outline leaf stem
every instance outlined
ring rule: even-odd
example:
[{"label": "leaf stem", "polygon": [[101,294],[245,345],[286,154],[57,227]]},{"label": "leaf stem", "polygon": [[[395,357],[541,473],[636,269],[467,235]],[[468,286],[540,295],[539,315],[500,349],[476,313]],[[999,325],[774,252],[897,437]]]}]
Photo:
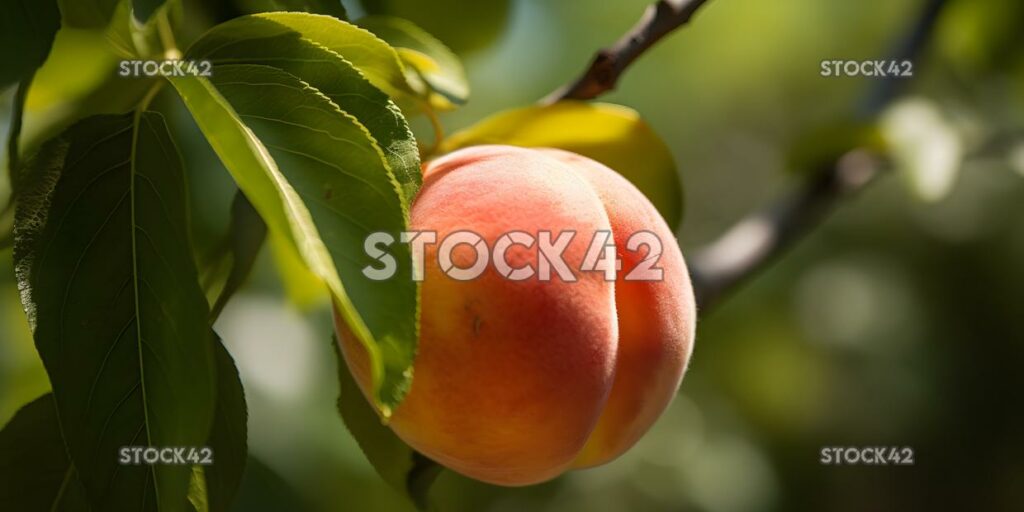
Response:
[{"label": "leaf stem", "polygon": [[425,160],[433,156],[437,151],[444,139],[444,127],[441,123],[441,120],[437,117],[437,113],[430,104],[429,100],[424,99],[423,104],[423,112],[427,117],[430,122],[430,126],[434,131],[434,140],[428,145],[420,144],[420,160]]},{"label": "leaf stem", "polygon": [[176,44],[173,31],[167,13],[167,8],[161,8],[156,19],[157,29],[164,51],[164,58],[174,60],[179,59],[183,56]]},{"label": "leaf stem", "polygon": [[429,100],[423,99],[423,105],[424,113],[430,122],[434,133],[434,139],[429,146],[421,145],[420,150],[420,154],[421,160],[425,160],[437,152],[444,140],[445,136],[444,128],[434,108],[429,104]]},{"label": "leaf stem", "polygon": [[136,123],[141,114],[146,111],[153,100],[163,87],[165,81],[161,80],[154,83],[147,92],[146,94],[136,107]]}]

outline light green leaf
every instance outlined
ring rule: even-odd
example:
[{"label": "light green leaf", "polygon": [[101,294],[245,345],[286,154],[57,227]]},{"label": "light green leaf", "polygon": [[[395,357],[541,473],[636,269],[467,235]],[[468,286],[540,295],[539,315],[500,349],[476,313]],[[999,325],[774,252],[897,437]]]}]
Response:
[{"label": "light green leaf", "polygon": [[51,381],[66,445],[94,510],[182,510],[186,505],[189,467],[173,465],[139,466],[117,464],[121,446],[202,446],[207,439],[214,409],[214,363],[207,305],[199,286],[187,229],[186,192],[180,157],[158,113],[97,117],[84,120],[47,143],[28,167],[30,178],[18,203],[15,254],[19,286],[38,350]]},{"label": "light green leaf", "polygon": [[210,512],[209,502],[208,504],[205,472],[202,466],[198,465],[192,465],[191,470],[188,494],[187,493],[188,504],[191,508],[190,512]]},{"label": "light green leaf", "polygon": [[527,147],[551,147],[571,151],[599,161],[618,172],[640,189],[653,203],[671,227],[676,228],[681,220],[683,208],[683,189],[674,159],[668,146],[634,110],[614,104],[562,101],[549,106],[532,106],[500,112],[450,136],[441,146],[442,153],[465,147],[484,144],[503,144]]},{"label": "light green leaf", "polygon": [[89,510],[82,486],[65,450],[55,403],[52,393],[48,393],[21,408],[0,433],[0,501],[7,510],[84,512]]},{"label": "light green leaf", "polygon": [[[146,77],[120,77],[118,61],[121,57],[134,58],[134,46],[128,49],[114,47],[111,40],[103,32],[80,30],[61,30],[57,34],[50,56],[35,75],[26,99],[24,130],[21,140],[22,155],[32,155],[43,142],[57,135],[79,120],[97,114],[119,114],[132,111],[157,80]],[[127,26],[129,16],[125,12],[124,19]],[[67,72],[73,68],[73,75]]]},{"label": "light green leaf", "polygon": [[328,304],[330,297],[329,292],[322,281],[313,274],[291,248],[290,242],[281,236],[271,233],[269,239],[269,244],[277,273],[291,304],[302,310],[310,310],[317,306]]},{"label": "light green leaf", "polygon": [[[258,64],[274,67],[297,77],[327,97],[343,111],[356,118],[365,126],[387,157],[389,166],[401,185],[406,198],[414,197],[421,183],[421,171],[415,139],[399,109],[388,97],[368,81],[360,71],[341,55],[287,27],[257,16],[246,16],[221,24],[208,32],[189,49],[188,58],[207,59],[216,64]],[[355,28],[349,24],[338,23],[342,27]],[[359,51],[344,49],[350,55]]]},{"label": "light green leaf", "polygon": [[60,26],[60,13],[55,0],[11,0],[0,8],[0,63],[0,90],[13,83],[20,81],[42,65],[50,52],[56,34]]},{"label": "light green leaf", "polygon": [[512,5],[514,0],[493,0],[470,2],[463,0],[360,0],[360,5],[369,14],[399,16],[415,23],[436,37],[459,54],[476,51],[493,44],[503,33],[513,12]]},{"label": "light green leaf", "polygon": [[[266,25],[259,25],[267,32],[251,34],[260,38],[280,34],[282,28],[295,33],[301,37],[314,42],[342,56],[363,73],[372,84],[392,97],[399,97],[416,94],[406,81],[402,63],[393,48],[370,32],[351,24],[330,16],[301,13],[278,12],[257,14],[246,17],[258,21],[266,21]],[[213,53],[202,48],[198,41],[194,48],[189,50],[189,55]],[[278,25],[276,32],[272,25]],[[241,38],[234,43],[242,43]],[[219,30],[216,26],[213,30]]]},{"label": "light green leaf", "polygon": [[408,70],[415,74],[415,78],[410,78],[410,83],[416,85],[421,82],[425,86],[421,93],[428,98],[432,106],[439,109],[450,109],[465,103],[469,96],[469,86],[460,60],[448,47],[412,22],[401,18],[386,16],[370,16],[359,19],[358,24],[367,29],[397,49],[399,55]]},{"label": "light green leaf", "polygon": [[410,254],[406,245],[396,244],[391,248],[397,262],[397,272],[390,280],[372,281],[362,273],[363,268],[376,264],[362,249],[368,234],[385,231],[395,237],[408,226],[408,200],[388,165],[388,160],[361,122],[341,110],[330,99],[292,74],[267,66],[247,64],[214,65],[212,81],[197,77],[171,79],[199,126],[239,186],[267,224],[271,234],[283,237],[311,270],[326,283],[346,319],[371,356],[377,405],[387,411],[401,400],[408,387],[417,336],[418,285],[412,279]]},{"label": "light green leaf", "polygon": [[[181,0],[120,0],[104,32],[108,42],[124,59],[139,60],[172,58],[167,53],[170,45],[161,34],[161,29],[174,33],[184,16]],[[150,3],[154,5],[144,6],[140,11],[140,3]]]},{"label": "light green leaf", "polygon": [[315,14],[323,14],[332,16],[342,20],[347,20],[347,13],[340,0],[235,0],[235,2],[243,12],[250,13],[277,11],[303,12]]}]

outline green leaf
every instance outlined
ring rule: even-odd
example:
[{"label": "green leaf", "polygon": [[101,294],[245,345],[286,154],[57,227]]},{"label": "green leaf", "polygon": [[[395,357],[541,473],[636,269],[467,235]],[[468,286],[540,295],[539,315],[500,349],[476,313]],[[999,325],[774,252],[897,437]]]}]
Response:
[{"label": "green leaf", "polygon": [[417,335],[418,284],[412,280],[411,257],[405,244],[397,244],[391,247],[398,270],[390,280],[372,281],[361,272],[364,267],[377,264],[362,250],[367,235],[384,231],[396,237],[408,226],[408,201],[378,145],[359,121],[338,108],[330,99],[295,76],[275,68],[252,64],[234,65],[214,65],[212,81],[192,76],[171,79],[206,138],[274,235],[283,236],[308,267],[326,283],[351,328],[366,347],[371,357],[377,403],[385,412],[401,400],[408,388]]},{"label": "green leaf", "polygon": [[369,14],[399,16],[415,23],[442,41],[459,54],[476,51],[491,45],[502,35],[512,13],[512,0],[493,0],[470,2],[463,0],[360,0],[360,5]]},{"label": "green leaf", "polygon": [[210,512],[220,512],[230,510],[241,485],[247,462],[247,409],[244,392],[234,360],[218,339],[215,345],[215,355],[217,367],[217,399],[215,413],[208,443],[213,452],[214,464],[204,468],[207,502]]},{"label": "green leaf", "polygon": [[[107,33],[89,30],[60,30],[57,35],[50,56],[33,78],[26,102],[26,113],[21,145],[22,154],[31,155],[47,140],[54,137],[79,120],[97,114],[119,114],[131,112],[156,82],[156,78],[119,76],[119,58],[136,58],[134,44],[129,40],[129,48],[116,47]],[[130,15],[119,11],[114,15],[128,27]],[[67,73],[72,68],[75,73]]]},{"label": "green leaf", "polygon": [[[405,198],[413,198],[421,184],[420,164],[415,139],[399,109],[386,95],[369,82],[353,64],[341,55],[287,27],[264,17],[247,16],[221,24],[208,32],[189,49],[188,57],[194,59],[207,59],[216,64],[256,64],[274,67],[297,77],[327,97],[343,111],[358,119],[366,128],[387,157],[389,167],[402,186]],[[350,25],[338,22],[338,26],[347,30],[359,30]],[[345,48],[345,52],[350,55],[360,52]]]},{"label": "green leaf", "polygon": [[13,244],[13,225],[14,211],[12,207],[7,211],[0,211],[0,250],[4,250],[11,247]]},{"label": "green leaf", "polygon": [[11,218],[12,210],[17,195],[21,166],[20,143],[26,96],[32,79],[26,78],[18,86],[12,101],[10,122],[8,127],[7,150],[7,182],[8,188],[3,209],[0,209],[0,233],[13,233],[6,230],[7,226],[4,221]]},{"label": "green leaf", "polygon": [[216,319],[228,301],[241,287],[248,277],[256,261],[267,235],[266,225],[252,206],[242,193],[237,192],[232,204],[230,221],[228,231],[218,251],[220,255],[214,265],[214,274],[223,274],[223,276],[214,276],[203,281],[221,282],[222,284],[211,309],[211,318]]},{"label": "green leaf", "polygon": [[89,511],[84,490],[69,460],[61,433],[55,402],[51,393],[47,393],[20,409],[0,433],[0,501],[7,510]]},{"label": "green leaf", "polygon": [[174,33],[184,16],[181,0],[120,0],[117,5],[106,27],[105,35],[110,45],[117,50],[122,58],[134,60],[165,59],[169,44],[165,39],[166,35],[161,35],[162,29]]},{"label": "green leaf", "polygon": [[676,228],[681,220],[683,209],[683,189],[674,159],[668,146],[634,110],[619,105],[570,101],[563,101],[547,106],[533,106],[500,112],[452,135],[440,146],[443,153],[465,147],[484,144],[503,144],[527,147],[551,147],[571,151],[599,161],[618,172],[640,189],[653,203],[672,228]]},{"label": "green leaf", "polygon": [[347,20],[347,13],[340,0],[236,0],[236,3],[243,12],[252,13],[279,11],[302,12],[329,15],[342,20]]},{"label": "green leaf", "polygon": [[397,49],[399,55],[408,70],[413,71],[419,80],[409,80],[414,84],[421,81],[425,88],[421,91],[435,108],[448,109],[465,103],[469,96],[469,86],[460,60],[447,46],[413,23],[401,18],[385,16],[369,16],[359,20],[358,24],[367,29]]},{"label": "green leaf", "polygon": [[28,76],[45,61],[52,47],[55,36],[60,26],[60,13],[55,0],[11,0],[0,8],[0,60],[3,64],[0,68],[0,90]]},{"label": "green leaf", "polygon": [[165,0],[132,0],[133,11],[132,13],[134,18],[140,22],[146,23],[158,9],[164,5]]},{"label": "green leaf", "polygon": [[411,500],[419,509],[426,510],[428,503],[428,492],[431,485],[443,468],[418,453],[400,439],[391,429],[384,425],[383,420],[368,402],[360,390],[340,352],[337,341],[333,341],[333,345],[338,361],[339,396],[338,409],[346,426],[371,464],[384,481]]},{"label": "green leaf", "polygon": [[309,310],[317,306],[328,303],[330,297],[329,292],[320,279],[314,274],[307,267],[291,248],[289,241],[281,236],[271,233],[269,243],[278,276],[291,303],[301,310]]},{"label": "green leaf", "polygon": [[252,511],[257,510],[299,512],[305,512],[314,510],[291,485],[271,468],[260,460],[250,455],[246,465],[246,469],[237,503],[232,510],[239,511]]},{"label": "green leaf", "polygon": [[29,166],[32,181],[27,183],[17,209],[15,257],[19,286],[37,347],[52,384],[65,442],[94,510],[183,510],[190,468],[176,465],[124,466],[117,464],[119,448],[127,446],[202,446],[207,439],[214,409],[214,359],[207,305],[198,284],[187,228],[186,192],[180,158],[161,117],[154,113],[93,117],[79,123],[46,144]]},{"label": "green leaf", "polygon": [[58,0],[64,23],[74,28],[96,28],[105,27],[110,21],[113,14],[121,0]]},{"label": "green leaf", "polygon": [[[255,14],[247,18],[268,22],[260,27],[269,32],[252,34],[257,38],[281,33],[281,27],[303,38],[314,42],[342,56],[363,73],[372,84],[393,98],[416,94],[406,81],[403,66],[397,54],[393,48],[370,32],[351,24],[330,16],[301,13],[279,12]],[[190,55],[203,54],[198,41],[194,48],[189,50]],[[272,25],[278,25],[277,32],[272,32]],[[245,44],[241,39],[235,42]],[[220,30],[217,26],[213,30]]]},{"label": "green leaf", "polygon": [[192,509],[187,512],[210,512],[210,508],[207,497],[207,493],[205,473],[203,466],[197,465],[192,465],[191,470],[188,494],[187,493],[188,505]]}]

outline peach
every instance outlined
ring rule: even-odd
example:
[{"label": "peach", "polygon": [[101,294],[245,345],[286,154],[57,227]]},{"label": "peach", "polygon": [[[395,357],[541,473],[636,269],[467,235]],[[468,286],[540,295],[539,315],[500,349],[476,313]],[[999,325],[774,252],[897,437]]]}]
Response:
[{"label": "peach", "polygon": [[[604,464],[626,451],[645,433],[671,401],[679,385],[691,352],[695,322],[693,294],[685,264],[670,229],[650,202],[627,180],[597,162],[565,151],[479,145],[451,153],[426,165],[423,186],[411,210],[411,230],[436,232],[438,243],[451,233],[466,230],[478,234],[490,249],[507,233],[576,232],[561,255],[572,275],[568,280],[553,271],[550,281],[539,278],[544,261],[537,246],[512,245],[503,253],[511,268],[534,268],[533,276],[520,280],[506,278],[490,261],[478,278],[460,281],[443,272],[438,260],[438,244],[427,245],[423,260],[424,278],[421,291],[420,337],[410,392],[394,411],[388,425],[409,445],[443,465],[472,478],[500,485],[527,485],[551,479],[569,469]],[[581,271],[594,233],[611,231],[622,266],[612,282],[601,272]],[[365,350],[335,314],[343,356],[365,395],[369,389],[369,368]],[[654,281],[629,281],[624,277],[657,249],[661,252],[656,264],[664,278]],[[650,231],[662,241],[661,248],[626,248],[631,234]],[[451,260],[460,268],[472,267],[478,255],[471,246],[457,245]]]},{"label": "peach", "polygon": [[[625,178],[596,161],[567,151],[544,149],[543,151],[566,163],[587,180],[598,194],[610,219],[614,240],[623,265],[614,282],[619,333],[615,379],[612,391],[598,424],[575,463],[574,467],[587,467],[599,465],[618,457],[638,441],[670,403],[679,386],[692,350],[696,320],[694,297],[687,269],[672,232],[649,200]],[[662,280],[628,280],[624,278],[650,253],[625,250],[631,234],[649,231],[663,242],[657,265],[662,271]]]}]

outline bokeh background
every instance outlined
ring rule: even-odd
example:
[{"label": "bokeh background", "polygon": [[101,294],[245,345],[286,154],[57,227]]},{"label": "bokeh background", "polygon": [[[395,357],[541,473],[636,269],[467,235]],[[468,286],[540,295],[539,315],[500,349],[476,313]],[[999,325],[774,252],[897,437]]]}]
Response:
[{"label": "bokeh background", "polygon": [[[886,123],[933,134],[932,165],[919,169],[898,168],[843,204],[826,223],[701,321],[696,351],[679,397],[655,427],[631,452],[606,467],[571,473],[548,484],[518,489],[495,488],[444,472],[432,496],[443,511],[671,511],[748,512],[774,510],[1020,510],[1024,505],[1024,50],[1024,7],[1019,0],[951,0],[904,98],[885,114]],[[686,215],[678,237],[688,255],[740,218],[796,186],[803,177],[791,164],[795,149],[824,145],[832,127],[851,121],[870,78],[823,78],[819,72],[822,59],[881,59],[920,9],[920,0],[790,1],[714,0],[687,26],[647,53],[604,100],[636,108],[671,147],[686,187]],[[288,290],[279,279],[270,250],[265,247],[249,286],[230,303],[216,327],[237,360],[248,395],[252,455],[238,510],[412,510],[376,476],[336,413],[337,384],[328,307],[314,290]],[[371,0],[345,3],[351,13],[384,12],[407,16],[452,46],[464,60],[473,92],[469,105],[441,117],[447,131],[456,130],[498,110],[531,103],[581,72],[596,49],[612,42],[635,22],[647,3],[643,0],[604,2],[537,0],[457,1]],[[202,259],[225,229],[233,186],[177,99],[165,93],[156,104],[169,118],[188,166],[197,250]],[[9,249],[0,253],[0,424],[49,387],[19,305]],[[41,71],[67,77],[49,90],[33,91],[28,107],[30,117],[74,102],[82,90],[113,71],[115,56],[106,68],[49,65]],[[819,464],[822,446],[912,446],[916,465],[839,467]],[[187,2],[186,40],[233,11],[229,1]],[[105,53],[101,35],[63,30],[57,43],[93,56]],[[0,95],[0,136],[6,136],[12,90]],[[429,141],[429,126],[421,120],[414,126]]]}]

